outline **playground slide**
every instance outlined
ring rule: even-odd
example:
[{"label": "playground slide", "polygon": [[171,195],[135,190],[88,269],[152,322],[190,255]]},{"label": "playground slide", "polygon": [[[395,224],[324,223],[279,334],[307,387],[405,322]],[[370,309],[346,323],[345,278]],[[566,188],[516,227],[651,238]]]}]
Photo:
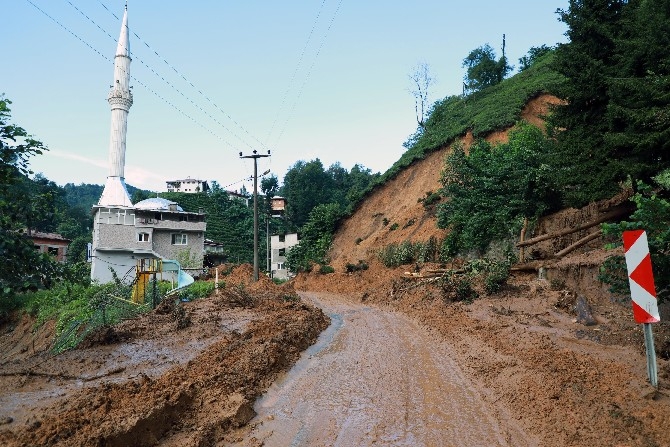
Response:
[{"label": "playground slide", "polygon": [[162,272],[173,271],[177,271],[177,286],[166,294],[169,295],[183,288],[188,286],[194,282],[194,278],[187,273],[182,270],[180,265],[178,261],[174,260],[168,260],[162,259]]}]

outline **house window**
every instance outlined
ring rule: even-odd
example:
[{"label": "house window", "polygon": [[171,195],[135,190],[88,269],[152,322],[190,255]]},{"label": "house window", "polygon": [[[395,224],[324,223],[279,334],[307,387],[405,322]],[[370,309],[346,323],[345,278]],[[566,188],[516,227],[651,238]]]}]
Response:
[{"label": "house window", "polygon": [[161,213],[156,212],[155,214],[154,212],[154,219],[158,221],[160,221],[162,217]]},{"label": "house window", "polygon": [[57,258],[58,254],[58,248],[56,247],[48,247],[47,251],[49,255],[56,256]]},{"label": "house window", "polygon": [[285,256],[285,248],[282,248],[278,250],[278,256]]},{"label": "house window", "polygon": [[149,233],[138,233],[138,242],[148,242],[149,240]]},{"label": "house window", "polygon": [[284,268],[284,263],[278,263],[277,265],[277,269],[279,270],[283,270]]},{"label": "house window", "polygon": [[279,242],[285,242],[285,234],[280,234],[279,237]]},{"label": "house window", "polygon": [[182,233],[178,234],[172,234],[172,245],[187,245],[187,235],[185,234]]}]

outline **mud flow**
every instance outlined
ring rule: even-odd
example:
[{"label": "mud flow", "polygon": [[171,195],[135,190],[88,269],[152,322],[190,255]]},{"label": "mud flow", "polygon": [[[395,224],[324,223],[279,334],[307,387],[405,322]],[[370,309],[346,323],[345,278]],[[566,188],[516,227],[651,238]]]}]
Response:
[{"label": "mud flow", "polygon": [[465,445],[510,446],[534,445],[527,434],[492,405],[484,401],[478,387],[465,377],[458,365],[453,361],[454,354],[447,344],[439,342],[433,334],[401,314],[348,301],[342,296],[306,293],[302,297],[322,308],[332,321],[330,326],[287,374],[274,384],[255,406],[258,415],[244,433],[238,433],[236,442],[223,443],[228,446],[261,445],[269,447],[331,445],[354,446],[461,446]]}]

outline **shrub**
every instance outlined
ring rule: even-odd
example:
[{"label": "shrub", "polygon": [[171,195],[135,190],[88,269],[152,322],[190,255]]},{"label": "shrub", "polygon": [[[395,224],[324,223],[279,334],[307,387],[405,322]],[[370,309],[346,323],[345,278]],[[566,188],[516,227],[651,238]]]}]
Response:
[{"label": "shrub", "polygon": [[357,264],[349,263],[346,264],[346,272],[348,273],[352,273],[358,271],[366,270],[369,268],[368,264],[363,261],[364,260],[359,260]]},{"label": "shrub", "polygon": [[335,270],[332,266],[328,265],[321,265],[319,271],[320,274],[330,274],[335,272]]},{"label": "shrub", "polygon": [[399,229],[399,224],[397,223],[393,223],[389,228],[390,231],[393,231],[397,229],[398,227]]},{"label": "shrub", "polygon": [[363,239],[359,237],[359,239],[358,237],[355,241],[355,244],[358,245],[363,241]]}]

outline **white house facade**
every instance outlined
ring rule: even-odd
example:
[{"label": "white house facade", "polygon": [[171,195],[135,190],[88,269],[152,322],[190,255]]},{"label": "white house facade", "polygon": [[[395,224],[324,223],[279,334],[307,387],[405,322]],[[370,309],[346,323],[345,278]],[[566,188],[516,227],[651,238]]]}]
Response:
[{"label": "white house facade", "polygon": [[271,235],[271,273],[273,278],[284,279],[288,279],[294,275],[286,268],[286,255],[289,250],[299,242],[297,233],[289,233],[291,234],[279,235]]}]

